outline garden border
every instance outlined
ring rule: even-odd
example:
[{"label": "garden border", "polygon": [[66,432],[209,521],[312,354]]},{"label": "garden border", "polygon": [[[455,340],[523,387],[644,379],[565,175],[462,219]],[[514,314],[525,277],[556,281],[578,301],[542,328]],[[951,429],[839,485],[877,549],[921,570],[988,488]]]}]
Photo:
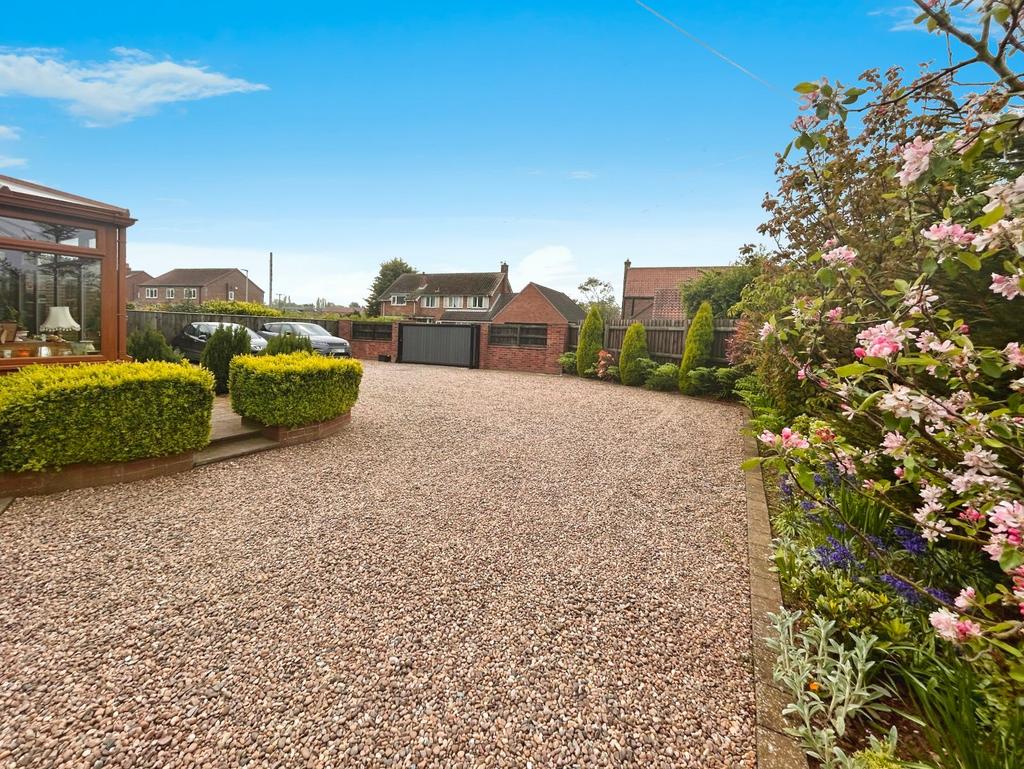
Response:
[{"label": "garden border", "polygon": [[[775,685],[772,672],[776,654],[765,643],[773,628],[768,615],[779,611],[783,605],[779,578],[770,566],[773,554],[771,526],[761,469],[758,465],[744,471],[748,521],[748,562],[750,573],[751,644],[755,707],[755,726],[758,769],[807,769],[807,758],[794,739],[783,732],[787,725],[781,711],[789,701],[788,696]],[[744,455],[753,458],[758,456],[756,442],[748,433],[744,438]]]}]

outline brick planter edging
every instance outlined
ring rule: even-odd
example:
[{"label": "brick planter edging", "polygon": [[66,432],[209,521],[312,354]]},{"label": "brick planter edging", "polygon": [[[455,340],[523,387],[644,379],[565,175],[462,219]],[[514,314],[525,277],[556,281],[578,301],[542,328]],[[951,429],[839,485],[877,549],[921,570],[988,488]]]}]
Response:
[{"label": "brick planter edging", "polygon": [[[771,528],[761,469],[759,466],[744,471],[748,520],[748,555],[750,574],[751,634],[755,703],[757,769],[807,769],[807,758],[794,739],[784,732],[786,724],[781,711],[789,701],[788,695],[775,685],[772,671],[776,654],[767,646],[766,639],[774,631],[768,615],[779,611],[782,606],[781,590],[777,574],[770,567],[773,555]],[[744,452],[747,457],[757,457],[758,453],[754,439],[748,435],[744,437]]]},{"label": "brick planter edging", "polygon": [[0,497],[34,495],[140,480],[181,472],[193,468],[194,451],[167,456],[144,458],[126,462],[95,464],[82,463],[72,465],[56,470],[0,473]]},{"label": "brick planter edging", "polygon": [[264,426],[243,418],[243,422],[260,427],[263,436],[278,443],[282,446],[290,446],[317,440],[330,436],[338,432],[351,418],[351,412],[347,412],[333,419],[292,428],[281,426]]}]

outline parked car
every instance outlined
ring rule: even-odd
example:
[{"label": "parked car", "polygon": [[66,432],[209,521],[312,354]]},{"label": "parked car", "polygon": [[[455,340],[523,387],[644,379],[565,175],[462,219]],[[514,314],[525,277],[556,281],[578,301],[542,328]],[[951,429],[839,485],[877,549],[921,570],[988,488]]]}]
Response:
[{"label": "parked car", "polygon": [[290,334],[307,337],[316,352],[328,356],[340,356],[349,357],[351,353],[349,341],[333,335],[318,324],[298,322],[270,322],[262,325],[260,332],[262,336],[268,339],[279,335]]},{"label": "parked car", "polygon": [[195,322],[187,325],[182,330],[172,341],[172,347],[178,348],[189,361],[198,362],[209,338],[219,327],[234,328],[244,328],[250,338],[250,348],[253,353],[263,352],[267,345],[267,341],[252,329],[233,323],[205,322]]}]

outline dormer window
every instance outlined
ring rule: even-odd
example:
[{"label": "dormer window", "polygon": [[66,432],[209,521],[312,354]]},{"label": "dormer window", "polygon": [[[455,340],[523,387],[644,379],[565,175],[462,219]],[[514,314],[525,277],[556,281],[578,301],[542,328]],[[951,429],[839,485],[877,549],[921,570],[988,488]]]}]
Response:
[{"label": "dormer window", "polygon": [[445,296],[444,299],[444,308],[454,309],[461,308],[462,304],[463,296]]},{"label": "dormer window", "polygon": [[436,295],[422,296],[420,300],[422,308],[437,308],[438,304],[438,298]]},{"label": "dormer window", "polygon": [[403,294],[397,294],[391,296],[390,303],[393,305],[405,305],[407,302],[407,295]]},{"label": "dormer window", "polygon": [[470,299],[469,307],[472,309],[486,309],[488,305],[488,296],[473,296],[468,299]]}]

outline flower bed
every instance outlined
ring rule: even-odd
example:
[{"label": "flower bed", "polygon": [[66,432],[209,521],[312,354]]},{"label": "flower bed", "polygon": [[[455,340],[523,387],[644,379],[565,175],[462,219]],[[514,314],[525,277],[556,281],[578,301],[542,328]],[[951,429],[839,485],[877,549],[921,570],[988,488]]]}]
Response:
[{"label": "flower bed", "polygon": [[363,371],[362,365],[358,360],[330,358],[303,352],[285,355],[267,356],[244,355],[233,358],[230,365],[229,388],[232,407],[237,413],[262,425],[294,428],[319,422],[331,421],[349,412],[357,400]]},{"label": "flower bed", "polygon": [[200,449],[208,443],[213,396],[211,376],[207,371],[179,364],[152,362],[148,363],[102,363],[74,367],[52,366],[30,366],[0,379],[0,471],[32,471],[58,469],[72,464],[124,462],[145,458],[167,456]]}]

